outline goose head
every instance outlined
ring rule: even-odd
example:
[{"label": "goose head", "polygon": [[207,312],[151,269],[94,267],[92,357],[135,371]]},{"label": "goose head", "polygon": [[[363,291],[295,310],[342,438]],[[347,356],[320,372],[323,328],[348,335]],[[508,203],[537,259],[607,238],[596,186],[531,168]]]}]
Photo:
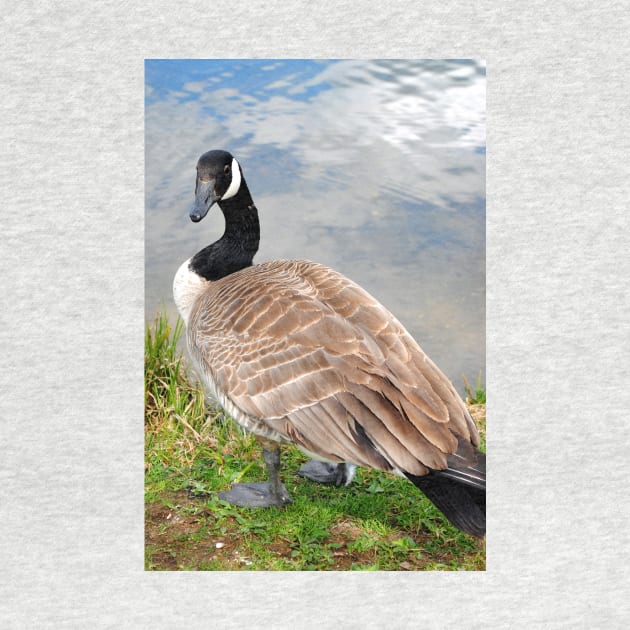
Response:
[{"label": "goose head", "polygon": [[214,204],[235,197],[241,189],[242,175],[239,163],[229,152],[222,150],[212,150],[202,155],[199,159],[197,165],[197,173],[195,189],[195,201],[189,213],[190,218],[194,223],[202,220]]}]

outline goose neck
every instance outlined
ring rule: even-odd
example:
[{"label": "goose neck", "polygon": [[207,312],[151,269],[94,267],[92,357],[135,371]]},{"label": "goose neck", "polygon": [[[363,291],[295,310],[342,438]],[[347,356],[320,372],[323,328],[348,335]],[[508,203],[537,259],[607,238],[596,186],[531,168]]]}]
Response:
[{"label": "goose neck", "polygon": [[219,240],[200,251],[191,259],[191,267],[199,275],[207,280],[217,280],[228,275],[253,264],[253,258],[259,247],[260,230],[257,210],[250,197],[250,204],[238,203],[236,199],[218,202],[225,219],[225,230],[223,235]]}]

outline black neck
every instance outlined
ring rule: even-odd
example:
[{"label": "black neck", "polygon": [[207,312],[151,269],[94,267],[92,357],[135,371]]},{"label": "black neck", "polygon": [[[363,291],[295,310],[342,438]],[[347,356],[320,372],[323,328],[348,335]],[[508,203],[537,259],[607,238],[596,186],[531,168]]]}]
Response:
[{"label": "black neck", "polygon": [[225,232],[219,240],[198,252],[192,259],[190,265],[195,272],[207,280],[214,281],[240,270],[253,264],[253,258],[258,249],[260,232],[257,210],[244,180],[242,180],[239,192],[233,197],[227,200],[217,202],[225,218]]}]

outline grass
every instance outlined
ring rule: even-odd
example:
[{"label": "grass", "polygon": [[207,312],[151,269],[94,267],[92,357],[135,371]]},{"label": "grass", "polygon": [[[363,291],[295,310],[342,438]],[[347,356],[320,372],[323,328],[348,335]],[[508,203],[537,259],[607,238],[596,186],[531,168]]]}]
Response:
[{"label": "grass", "polygon": [[[259,444],[220,411],[207,408],[202,390],[176,348],[183,329],[179,319],[173,328],[163,313],[147,328],[145,339],[145,569],[150,570],[485,570],[485,542],[474,539],[451,526],[437,509],[408,481],[373,470],[361,469],[348,489],[316,484],[295,475],[306,459],[294,446],[282,446],[282,477],[294,501],[285,508],[253,509],[235,507],[219,499],[216,492],[227,488],[234,481],[258,481],[266,479]],[[485,406],[477,401],[471,407],[485,437]]]},{"label": "grass", "polygon": [[486,392],[481,383],[481,371],[478,376],[476,386],[474,391],[473,391],[464,374],[462,377],[466,394],[466,402],[470,405],[486,405]]}]

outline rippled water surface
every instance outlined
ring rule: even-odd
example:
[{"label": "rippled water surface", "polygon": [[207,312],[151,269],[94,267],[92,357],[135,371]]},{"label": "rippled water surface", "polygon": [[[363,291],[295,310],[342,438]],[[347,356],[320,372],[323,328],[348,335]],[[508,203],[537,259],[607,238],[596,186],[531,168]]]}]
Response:
[{"label": "rippled water surface", "polygon": [[183,60],[147,60],[146,65],[146,318],[152,319],[162,303],[174,318],[171,283],[179,264],[223,233],[223,218],[216,206],[200,224],[192,224],[187,213],[193,199],[196,160],[209,149],[227,149],[238,158],[261,216],[261,246],[255,261],[283,258],[306,258],[332,266],[365,287],[397,316],[461,392],[463,373],[472,383],[485,368],[485,66],[471,60],[435,61]]}]

